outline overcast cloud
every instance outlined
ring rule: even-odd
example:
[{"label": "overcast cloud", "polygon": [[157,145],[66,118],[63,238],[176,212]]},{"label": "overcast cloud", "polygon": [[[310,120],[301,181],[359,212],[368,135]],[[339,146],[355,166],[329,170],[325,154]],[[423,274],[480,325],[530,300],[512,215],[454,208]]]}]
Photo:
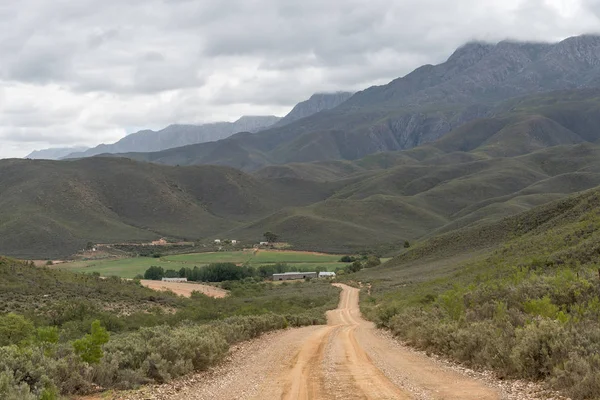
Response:
[{"label": "overcast cloud", "polygon": [[557,41],[569,36],[600,31],[600,0],[229,0],[225,1],[191,0],[13,0],[0,2],[0,56],[0,157],[22,157],[35,148],[111,143],[132,132],[144,128],[161,128],[171,123],[234,120],[243,114],[263,115],[268,114],[283,115],[296,103],[319,91],[360,90],[374,84],[383,84],[425,63],[443,62],[456,47],[470,40],[497,41],[508,38],[524,40]]}]

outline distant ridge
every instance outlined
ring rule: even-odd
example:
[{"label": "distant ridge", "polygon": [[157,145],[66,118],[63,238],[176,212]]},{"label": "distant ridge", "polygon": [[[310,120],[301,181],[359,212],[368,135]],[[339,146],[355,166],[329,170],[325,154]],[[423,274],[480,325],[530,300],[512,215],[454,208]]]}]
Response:
[{"label": "distant ridge", "polygon": [[40,150],[36,150],[32,152],[23,158],[38,159],[57,160],[68,155],[69,154],[75,152],[80,152],[84,151],[88,149],[87,147],[80,146],[78,147],[74,147],[52,148]]},{"label": "distant ridge", "polygon": [[102,144],[82,152],[72,152],[63,158],[75,158],[88,157],[105,153],[138,152],[159,151],[171,148],[192,144],[208,142],[226,138],[238,132],[255,132],[270,126],[277,122],[281,118],[274,116],[244,116],[234,122],[220,122],[197,125],[181,125],[175,124],[158,131],[144,130],[133,133],[127,136],[113,144]]}]

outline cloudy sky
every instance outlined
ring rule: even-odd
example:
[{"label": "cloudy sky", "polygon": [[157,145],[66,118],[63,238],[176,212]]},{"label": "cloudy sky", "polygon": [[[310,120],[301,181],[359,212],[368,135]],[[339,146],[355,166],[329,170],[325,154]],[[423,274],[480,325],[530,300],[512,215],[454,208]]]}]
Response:
[{"label": "cloudy sky", "polygon": [[578,34],[600,31],[600,0],[187,0],[7,0],[0,3],[0,157],[21,157],[38,148],[111,143],[127,134],[143,128],[157,129],[176,122],[192,123],[235,119],[244,114],[268,114],[283,115],[296,103],[319,91],[358,90],[404,75],[419,65],[444,61],[457,46],[474,39],[494,41],[510,38],[526,40],[555,41]]}]

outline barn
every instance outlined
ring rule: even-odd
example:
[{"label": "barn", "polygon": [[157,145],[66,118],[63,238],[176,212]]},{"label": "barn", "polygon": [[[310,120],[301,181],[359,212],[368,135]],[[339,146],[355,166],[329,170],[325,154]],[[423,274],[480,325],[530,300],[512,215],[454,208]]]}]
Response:
[{"label": "barn", "polygon": [[287,272],[285,273],[273,274],[273,281],[296,280],[300,279],[313,278],[317,278],[317,272]]}]

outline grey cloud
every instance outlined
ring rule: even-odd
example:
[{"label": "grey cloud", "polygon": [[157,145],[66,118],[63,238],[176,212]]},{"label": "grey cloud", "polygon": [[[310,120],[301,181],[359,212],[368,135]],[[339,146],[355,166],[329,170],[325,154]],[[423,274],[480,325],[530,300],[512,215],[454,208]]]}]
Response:
[{"label": "grey cloud", "polygon": [[[509,39],[553,41],[600,27],[600,0],[574,0],[564,3],[573,13],[566,12],[544,0],[516,0],[512,7],[502,0],[286,0],[230,0],[223,2],[212,0],[105,0],[99,8],[97,0],[22,0],[3,3],[0,7],[0,23],[4,27],[0,39],[0,138],[0,147],[8,148],[7,144],[20,142],[70,144],[65,138],[84,144],[107,141],[123,133],[123,126],[159,127],[175,122],[210,120],[217,118],[235,119],[245,112],[279,112],[318,91],[359,90],[373,84],[381,84],[403,75],[422,64],[443,62],[457,46],[474,39],[493,41]],[[23,102],[34,102],[36,106],[16,112]]]}]

